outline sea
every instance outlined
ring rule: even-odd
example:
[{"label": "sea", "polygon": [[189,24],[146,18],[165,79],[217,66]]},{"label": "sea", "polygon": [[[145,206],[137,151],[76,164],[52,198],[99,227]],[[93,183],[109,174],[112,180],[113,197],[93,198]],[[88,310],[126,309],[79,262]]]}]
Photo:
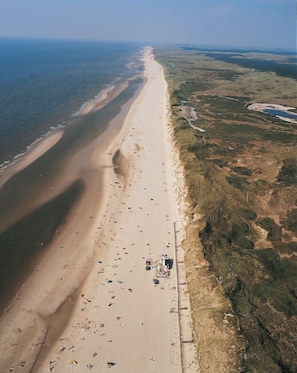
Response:
[{"label": "sea", "polygon": [[131,68],[131,62],[141,47],[141,44],[131,43],[86,41],[8,39],[0,39],[0,172],[25,153],[40,140],[57,129],[70,126],[73,118],[85,104],[94,99],[105,88],[112,84],[117,84],[136,72]]},{"label": "sea", "polygon": [[[134,96],[144,80],[140,78],[143,67],[139,57],[142,45],[134,43],[87,41],[0,39],[0,181],[6,170],[22,158],[43,139],[58,130],[63,129],[63,138],[41,157],[6,181],[0,188],[0,314],[14,297],[20,285],[26,278],[34,260],[46,247],[59,227],[65,220],[71,208],[84,189],[84,185],[78,180],[50,201],[30,210],[38,198],[42,199],[42,194],[61,174],[61,164],[89,144],[108,128],[111,121]],[[98,98],[101,91],[125,83],[126,88],[101,109],[86,115],[81,115],[81,110]]]}]

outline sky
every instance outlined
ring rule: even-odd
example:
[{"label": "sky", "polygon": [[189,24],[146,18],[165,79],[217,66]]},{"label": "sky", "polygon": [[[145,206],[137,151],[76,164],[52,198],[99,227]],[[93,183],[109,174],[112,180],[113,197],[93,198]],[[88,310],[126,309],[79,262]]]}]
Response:
[{"label": "sky", "polygon": [[74,39],[132,41],[151,43],[172,43],[217,46],[225,46],[296,49],[296,0],[0,0],[0,37],[20,37]]}]

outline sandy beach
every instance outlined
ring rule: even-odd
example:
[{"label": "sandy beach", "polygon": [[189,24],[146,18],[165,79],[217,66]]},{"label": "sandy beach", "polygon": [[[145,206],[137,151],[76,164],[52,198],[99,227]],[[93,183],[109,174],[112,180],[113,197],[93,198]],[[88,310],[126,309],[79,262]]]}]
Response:
[{"label": "sandy beach", "polygon": [[[0,321],[0,372],[65,372],[69,370],[75,372],[134,372],[196,372],[193,344],[185,349],[182,342],[191,342],[191,318],[188,311],[182,321],[179,311],[181,298],[184,310],[188,308],[186,287],[180,294],[179,289],[180,280],[184,275],[176,263],[182,260],[181,240],[183,236],[182,192],[177,176],[181,177],[170,136],[168,107],[167,86],[161,67],[154,59],[150,48],[146,48],[143,53],[146,83],[129,109],[120,132],[110,129],[107,135],[97,140],[70,162],[70,168],[74,180],[78,177],[76,165],[85,157],[88,161],[82,175],[87,184],[82,198],[75,204],[66,222],[57,233],[50,246]],[[169,278],[160,278],[157,285],[152,281],[156,276],[155,268],[147,271],[145,267],[146,260],[157,261],[164,252],[174,261]]]}]

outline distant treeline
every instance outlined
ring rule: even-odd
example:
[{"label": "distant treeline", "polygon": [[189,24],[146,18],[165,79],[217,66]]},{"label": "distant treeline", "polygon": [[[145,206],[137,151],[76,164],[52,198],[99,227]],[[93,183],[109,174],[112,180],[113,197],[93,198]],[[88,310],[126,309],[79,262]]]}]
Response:
[{"label": "distant treeline", "polygon": [[[209,57],[229,63],[234,63],[243,67],[256,69],[260,71],[271,71],[275,73],[280,76],[289,77],[297,80],[297,68],[296,61],[297,63],[296,54],[293,52],[263,51],[255,50],[225,50],[221,49],[217,50],[197,48],[187,47],[183,47],[184,50],[190,50],[197,51],[197,53],[205,55]],[[283,62],[279,62],[272,60],[247,58],[246,53],[250,52],[257,53],[267,53],[277,55],[292,56],[287,58]]]}]

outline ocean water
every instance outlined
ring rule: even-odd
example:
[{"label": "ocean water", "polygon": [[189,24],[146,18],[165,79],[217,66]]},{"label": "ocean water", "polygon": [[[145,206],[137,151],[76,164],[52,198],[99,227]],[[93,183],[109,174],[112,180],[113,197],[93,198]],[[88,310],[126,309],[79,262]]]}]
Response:
[{"label": "ocean water", "polygon": [[37,40],[0,39],[0,172],[30,148],[37,141],[57,128],[70,126],[75,115],[84,104],[99,94],[101,90],[112,84],[117,83],[135,73],[130,63],[141,48],[140,44],[108,42]]},{"label": "ocean water", "polygon": [[[143,82],[139,75],[143,67],[139,60],[139,52],[142,46],[138,44],[95,42],[16,40],[0,39],[0,177],[4,170],[19,159],[40,140],[62,126],[64,133],[62,139],[38,159],[8,180],[0,189],[0,314],[14,296],[20,285],[33,269],[35,260],[43,254],[59,226],[66,220],[72,207],[82,195],[85,186],[82,180],[78,179],[69,183],[65,190],[58,192],[50,201],[43,203],[43,197],[61,175],[67,180],[67,167],[69,159],[82,150],[107,129],[117,114],[125,115],[131,101]],[[101,109],[85,115],[77,115],[84,105],[96,98],[103,89],[126,82],[129,78],[129,82],[121,93],[110,101]]]}]

